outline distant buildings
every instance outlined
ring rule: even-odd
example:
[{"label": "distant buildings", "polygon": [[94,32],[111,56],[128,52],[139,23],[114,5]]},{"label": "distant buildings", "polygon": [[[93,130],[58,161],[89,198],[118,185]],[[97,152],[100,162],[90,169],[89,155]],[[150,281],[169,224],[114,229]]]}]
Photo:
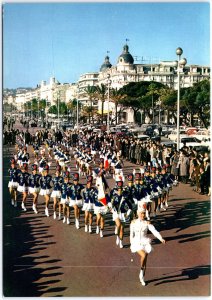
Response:
[{"label": "distant buildings", "polygon": [[[55,78],[51,77],[48,85],[45,80],[34,89],[16,92],[16,95],[4,95],[4,100],[16,103],[18,110],[22,110],[23,104],[33,99],[33,98],[46,99],[50,105],[56,104],[57,99],[59,96],[60,101],[67,102],[76,98],[83,102],[86,106],[89,102],[84,91],[86,87],[95,85],[108,84],[108,75],[110,78],[110,87],[119,89],[130,82],[151,81],[155,81],[160,82],[174,89],[177,89],[177,75],[176,70],[172,61],[162,61],[158,63],[151,63],[147,64],[141,63],[135,63],[133,56],[130,54],[128,45],[124,45],[123,50],[119,57],[118,56],[117,64],[113,65],[110,63],[108,55],[101,66],[99,72],[93,72],[82,74],[77,83],[67,84],[68,83],[63,84],[59,83]],[[181,87],[190,87],[195,83],[210,77],[210,67],[206,66],[192,65],[186,65],[183,69],[181,75]],[[133,121],[129,113],[128,116],[126,121]],[[114,110],[112,102],[110,105],[111,112]],[[101,104],[99,100],[99,109]],[[107,107],[107,102],[104,106]]]}]

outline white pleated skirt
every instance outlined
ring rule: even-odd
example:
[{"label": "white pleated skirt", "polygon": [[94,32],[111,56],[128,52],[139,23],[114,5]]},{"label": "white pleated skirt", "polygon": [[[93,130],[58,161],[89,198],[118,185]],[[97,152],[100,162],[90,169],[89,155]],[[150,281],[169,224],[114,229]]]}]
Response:
[{"label": "white pleated skirt", "polygon": [[39,193],[40,191],[40,187],[33,187],[35,188],[29,187],[29,192],[30,194],[35,193]]},{"label": "white pleated skirt", "polygon": [[50,195],[51,194],[51,190],[49,189],[41,189],[39,194],[43,196],[48,195]]},{"label": "white pleated skirt", "polygon": [[138,251],[142,250],[146,252],[146,253],[150,253],[152,251],[151,240],[150,238],[145,238],[145,237],[140,240],[141,241],[136,241],[132,242],[130,248],[132,253],[138,252]]},{"label": "white pleated skirt", "polygon": [[14,182],[13,180],[11,181],[9,181],[8,186],[10,188],[18,188],[18,182]]},{"label": "white pleated skirt", "polygon": [[61,191],[55,191],[53,190],[51,194],[51,197],[54,198],[61,198]]},{"label": "white pleated skirt", "polygon": [[83,206],[82,210],[85,211],[94,211],[95,206],[94,203],[84,203]]},{"label": "white pleated skirt", "polygon": [[94,212],[96,215],[99,214],[104,215],[108,213],[108,207],[106,206],[95,206],[94,208]]},{"label": "white pleated skirt", "polygon": [[79,207],[82,207],[83,205],[83,200],[82,199],[80,200],[74,200],[70,199],[69,204],[70,207],[72,207],[76,205]]}]

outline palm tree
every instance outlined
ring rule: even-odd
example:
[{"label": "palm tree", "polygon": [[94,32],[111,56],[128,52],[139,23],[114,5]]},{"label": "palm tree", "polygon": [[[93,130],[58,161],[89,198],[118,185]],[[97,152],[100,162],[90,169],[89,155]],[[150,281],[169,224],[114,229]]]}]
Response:
[{"label": "palm tree", "polygon": [[107,89],[105,85],[104,84],[100,84],[102,85],[96,87],[97,89],[96,94],[97,92],[97,97],[99,97],[101,101],[101,115],[102,123],[103,125],[103,120],[104,108],[104,104],[106,97],[107,93]]},{"label": "palm tree", "polygon": [[125,95],[123,93],[119,88],[119,90],[116,88],[112,88],[110,94],[110,98],[115,105],[115,123],[117,126],[118,112],[118,105],[119,105],[121,100],[124,99]]},{"label": "palm tree", "polygon": [[97,98],[97,88],[96,86],[92,86],[88,85],[84,90],[85,94],[88,96],[90,103],[90,108],[89,119],[89,123],[91,123],[91,116],[93,120],[93,115],[92,104],[93,100]]}]

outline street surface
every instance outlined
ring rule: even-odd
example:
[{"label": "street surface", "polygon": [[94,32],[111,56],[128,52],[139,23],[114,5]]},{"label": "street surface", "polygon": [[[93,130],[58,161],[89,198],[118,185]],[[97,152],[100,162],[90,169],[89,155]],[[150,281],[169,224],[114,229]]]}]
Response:
[{"label": "street surface", "polygon": [[[18,199],[18,207],[14,208],[11,204],[7,186],[8,178],[9,159],[13,151],[12,147],[4,146],[3,153],[3,290],[4,296],[15,297],[65,297],[79,296],[84,297],[91,296],[95,297],[140,296],[210,296],[210,201],[209,196],[196,194],[188,184],[181,184],[171,190],[168,210],[160,213],[152,222],[156,228],[167,241],[166,245],[162,244],[152,236],[154,251],[148,256],[147,269],[145,280],[147,284],[145,287],[141,286],[139,279],[140,264],[137,254],[132,254],[129,247],[129,223],[126,227],[122,250],[115,244],[114,225],[111,214],[107,215],[105,224],[104,237],[100,238],[95,232],[95,217],[93,224],[93,234],[84,233],[84,213],[81,214],[79,231],[75,228],[73,211],[71,211],[71,224],[67,225],[60,221],[53,219],[52,206],[52,200],[50,207],[50,217],[46,217],[44,213],[44,198],[39,195],[38,214],[34,214],[32,208],[32,198],[28,197],[26,212],[22,211],[20,195]],[[131,172],[136,165],[125,161],[124,174]],[[71,165],[72,173],[76,171],[73,159]],[[114,179],[108,179],[110,187],[114,186]],[[55,162],[50,166],[51,172],[55,170]],[[80,181],[85,184],[85,177]],[[31,145],[29,149],[31,154]]]}]

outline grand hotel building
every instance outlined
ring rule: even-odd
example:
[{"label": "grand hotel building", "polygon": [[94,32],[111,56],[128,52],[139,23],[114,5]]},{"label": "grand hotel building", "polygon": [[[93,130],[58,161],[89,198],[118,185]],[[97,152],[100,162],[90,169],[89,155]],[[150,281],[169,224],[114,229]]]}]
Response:
[{"label": "grand hotel building", "polygon": [[[110,87],[119,89],[130,82],[151,81],[160,82],[176,90],[178,81],[176,68],[173,61],[161,61],[158,63],[136,63],[133,57],[129,51],[129,47],[127,44],[123,46],[123,50],[119,57],[118,56],[117,64],[113,65],[110,63],[108,55],[101,66],[99,72],[90,72],[81,75],[77,83],[71,83],[61,84],[54,78],[50,78],[50,83],[48,84],[44,81],[36,88],[25,93],[16,94],[15,101],[19,110],[27,100],[28,101],[34,98],[47,99],[50,105],[52,105],[56,103],[58,96],[62,102],[63,101],[67,102],[75,98],[79,99],[84,105],[88,105],[89,102],[84,90],[88,86],[99,85],[103,84],[108,85],[108,76],[110,79]],[[180,72],[180,81],[181,87],[190,87],[195,83],[206,79],[210,79],[210,66],[190,65],[186,65]],[[125,115],[125,122],[133,122],[133,116],[129,109]],[[114,106],[112,102],[109,102],[110,111],[114,114]],[[95,101],[94,105],[97,105],[100,112],[101,108],[101,101]],[[105,101],[105,108],[109,107]]]}]

